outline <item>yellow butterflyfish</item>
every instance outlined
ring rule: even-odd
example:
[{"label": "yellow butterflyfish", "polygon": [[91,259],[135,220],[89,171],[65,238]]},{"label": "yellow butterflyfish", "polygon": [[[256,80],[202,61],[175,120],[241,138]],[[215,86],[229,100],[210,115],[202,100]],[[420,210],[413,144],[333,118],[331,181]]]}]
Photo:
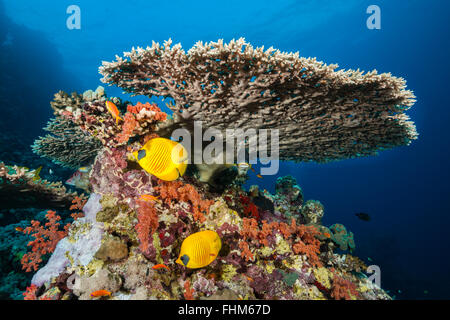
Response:
[{"label": "yellow butterflyfish", "polygon": [[221,240],[219,236],[215,231],[209,230],[205,230],[192,234],[185,239],[182,244],[179,256],[175,263],[177,263],[191,269],[201,268],[206,266],[215,260],[221,248]]},{"label": "yellow butterflyfish", "polygon": [[186,149],[180,143],[164,138],[155,138],[148,141],[140,150],[133,152],[133,154],[140,166],[146,171],[162,180],[169,181],[175,180],[184,174],[186,170],[188,162],[188,154]]}]

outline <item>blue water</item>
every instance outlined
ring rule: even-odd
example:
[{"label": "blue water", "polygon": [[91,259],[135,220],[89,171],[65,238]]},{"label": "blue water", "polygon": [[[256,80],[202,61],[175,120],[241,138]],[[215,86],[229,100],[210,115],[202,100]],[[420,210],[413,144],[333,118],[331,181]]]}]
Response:
[{"label": "blue water", "polygon": [[[355,233],[357,255],[380,266],[382,285],[399,299],[449,299],[450,242],[448,238],[450,223],[450,171],[446,165],[450,162],[449,139],[450,108],[448,94],[450,31],[447,17],[450,7],[449,1],[394,0],[251,1],[131,1],[4,0],[0,5],[1,82],[0,101],[7,110],[0,121],[2,132],[19,137],[28,146],[39,133],[52,113],[48,103],[58,90],[81,92],[101,85],[98,67],[103,60],[110,61],[133,46],[147,46],[153,40],[161,42],[170,38],[187,50],[197,41],[229,40],[242,37],[255,46],[275,47],[283,51],[299,51],[302,56],[315,57],[328,63],[338,63],[340,67],[387,72],[406,78],[409,89],[414,90],[418,101],[408,113],[416,124],[420,137],[409,146],[381,152],[379,156],[322,164],[304,164],[282,163],[279,175],[291,174],[296,177],[307,199],[321,200],[325,207],[324,224],[342,223]],[[17,155],[11,155],[11,145],[5,144],[0,147],[0,160],[26,165],[34,156],[26,154],[26,149]],[[66,26],[66,7],[76,3],[81,9],[81,30],[68,30]],[[369,30],[366,26],[366,7],[376,3],[381,9],[381,30]],[[252,176],[250,182],[272,191],[277,176],[258,179]],[[371,214],[373,221],[365,222],[357,219],[353,214],[361,211]],[[121,89],[109,88],[107,94],[121,96]],[[146,97],[138,97],[133,100],[147,101]]]}]

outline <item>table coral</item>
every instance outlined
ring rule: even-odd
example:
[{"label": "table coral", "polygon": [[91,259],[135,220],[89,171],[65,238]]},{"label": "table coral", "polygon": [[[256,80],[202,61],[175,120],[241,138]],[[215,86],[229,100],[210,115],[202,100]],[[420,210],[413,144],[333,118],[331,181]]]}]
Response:
[{"label": "table coral", "polygon": [[418,136],[415,127],[404,112],[415,103],[413,92],[406,90],[405,80],[387,73],[379,74],[375,71],[365,73],[359,70],[337,70],[337,64],[327,65],[312,58],[302,58],[296,53],[284,53],[271,47],[267,49],[254,47],[242,38],[225,43],[221,40],[205,43],[199,41],[186,53],[179,44],[173,45],[170,39],[163,44],[155,43],[146,48],[134,48],[112,62],[104,62],[100,68],[104,83],[118,86],[126,92],[136,95],[171,97],[176,101],[171,107],[174,112],[174,122],[169,124],[191,128],[193,120],[202,120],[204,126],[224,130],[230,128],[278,128],[280,138],[280,158],[285,160],[322,162],[376,154],[377,151],[408,144]]}]

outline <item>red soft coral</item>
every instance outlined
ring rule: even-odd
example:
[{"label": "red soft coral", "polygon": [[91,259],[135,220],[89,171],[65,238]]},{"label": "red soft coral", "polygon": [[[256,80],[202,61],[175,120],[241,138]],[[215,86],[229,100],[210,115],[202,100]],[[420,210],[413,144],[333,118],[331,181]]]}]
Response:
[{"label": "red soft coral", "polygon": [[240,200],[243,206],[243,212],[244,216],[248,217],[252,217],[258,219],[259,219],[260,215],[259,214],[258,207],[252,202],[251,201],[249,197],[240,195]]},{"label": "red soft coral", "polygon": [[70,224],[65,225],[64,230],[58,230],[60,225],[59,220],[61,220],[60,216],[56,215],[57,212],[49,210],[46,215],[48,222],[42,227],[39,221],[31,221],[31,226],[24,229],[23,233],[30,234],[36,239],[29,242],[27,246],[31,246],[32,251],[24,254],[21,261],[22,265],[22,269],[25,269],[27,273],[33,270],[37,271],[43,255],[53,252],[58,242],[67,235]]},{"label": "red soft coral", "polygon": [[149,202],[145,201],[138,201],[138,222],[135,228],[137,232],[140,243],[140,248],[142,252],[146,252],[149,248],[149,243],[150,237],[157,229],[159,225],[157,212],[153,205]]},{"label": "red soft coral", "polygon": [[194,293],[195,293],[194,289],[190,287],[190,282],[188,278],[184,283],[184,298],[187,300],[194,300]]}]

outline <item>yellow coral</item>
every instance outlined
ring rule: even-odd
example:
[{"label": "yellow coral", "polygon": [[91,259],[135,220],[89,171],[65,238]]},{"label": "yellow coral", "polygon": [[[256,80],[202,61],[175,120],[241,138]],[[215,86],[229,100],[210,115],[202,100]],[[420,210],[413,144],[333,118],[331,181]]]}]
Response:
[{"label": "yellow coral", "polygon": [[279,234],[277,234],[276,237],[276,246],[275,250],[277,254],[281,255],[285,254],[290,253],[292,252],[291,247],[287,241]]},{"label": "yellow coral", "polygon": [[231,281],[233,277],[237,274],[236,269],[233,265],[229,264],[222,266],[222,274],[221,276],[222,280],[227,281]]},{"label": "yellow coral", "polygon": [[276,268],[273,262],[274,261],[271,261],[269,262],[265,265],[266,269],[268,272],[268,273],[272,273]]},{"label": "yellow coral", "polygon": [[263,257],[267,257],[273,254],[274,250],[273,250],[269,247],[264,247],[258,250],[260,255]]},{"label": "yellow coral", "polygon": [[330,277],[331,279],[332,277],[332,275],[329,270],[323,267],[319,267],[321,268],[314,269],[313,272],[315,277],[318,282],[328,289],[332,288],[331,287]]}]

